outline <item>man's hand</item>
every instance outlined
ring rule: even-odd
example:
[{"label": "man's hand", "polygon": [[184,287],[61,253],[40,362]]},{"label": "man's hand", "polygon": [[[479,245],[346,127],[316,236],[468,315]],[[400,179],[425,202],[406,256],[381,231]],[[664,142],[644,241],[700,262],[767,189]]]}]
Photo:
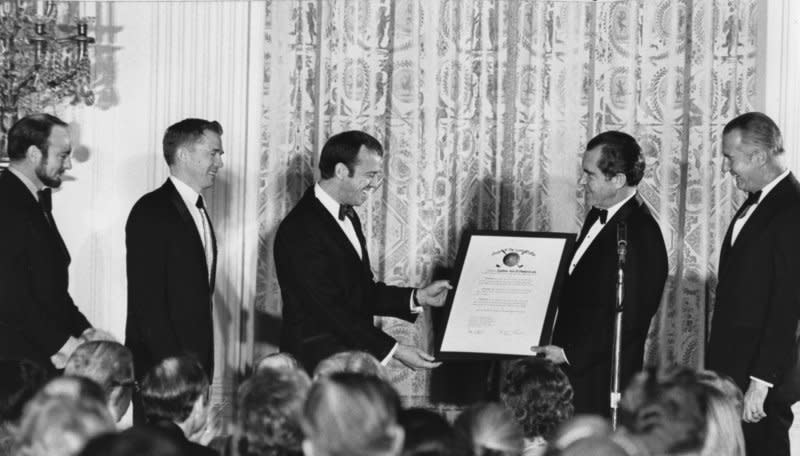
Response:
[{"label": "man's hand", "polygon": [[543,356],[544,358],[549,360],[556,364],[561,364],[568,363],[564,350],[560,347],[553,345],[548,345],[546,346],[532,346],[530,349],[533,355]]},{"label": "man's hand", "polygon": [[416,289],[416,298],[420,305],[425,305],[435,307],[440,307],[444,305],[447,294],[448,291],[452,289],[451,284],[446,280],[439,280],[431,283],[427,286],[423,288]]},{"label": "man's hand", "polygon": [[744,396],[743,417],[743,421],[750,423],[754,423],[758,422],[766,416],[764,409],[764,403],[769,390],[769,388],[766,384],[751,379],[749,386]]},{"label": "man's hand", "polygon": [[441,365],[441,362],[437,362],[433,356],[418,348],[411,346],[398,343],[397,347],[393,355],[393,357],[409,368],[415,370],[419,368],[428,369],[432,369]]}]

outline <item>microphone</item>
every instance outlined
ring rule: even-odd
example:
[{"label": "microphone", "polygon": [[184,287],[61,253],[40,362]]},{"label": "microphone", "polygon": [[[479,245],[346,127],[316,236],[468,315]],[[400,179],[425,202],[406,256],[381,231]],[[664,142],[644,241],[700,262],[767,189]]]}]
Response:
[{"label": "microphone", "polygon": [[626,261],[627,247],[627,228],[626,223],[623,221],[617,224],[617,245],[618,263],[619,267],[624,266]]}]

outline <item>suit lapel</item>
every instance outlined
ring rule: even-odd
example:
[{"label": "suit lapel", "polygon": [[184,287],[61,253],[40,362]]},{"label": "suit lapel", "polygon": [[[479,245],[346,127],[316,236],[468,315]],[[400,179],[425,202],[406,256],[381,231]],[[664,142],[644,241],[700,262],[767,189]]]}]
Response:
[{"label": "suit lapel", "polygon": [[[181,196],[170,180],[168,179],[162,187],[168,196],[170,202],[174,207],[179,215],[185,229],[192,234],[195,244],[199,250],[203,259],[205,260],[206,256],[201,237],[193,218]],[[212,264],[212,271],[214,270],[216,262],[216,242],[212,231],[212,239],[214,239],[214,260]],[[203,263],[206,267],[206,273],[208,278],[208,265],[203,260]]]},{"label": "suit lapel", "polygon": [[798,184],[791,173],[771,190],[755,208],[740,230],[735,243],[731,244],[733,227],[742,212],[741,206],[730,224],[721,250],[719,272],[720,276],[738,253],[744,251],[747,245],[755,240],[771,221],[786,205],[787,198],[790,194],[791,186]]},{"label": "suit lapel", "polygon": [[[308,189],[303,197],[310,209],[321,222],[325,230],[341,248],[345,249],[354,260],[361,262],[362,260],[358,255],[347,236],[334,218],[317,198],[314,193],[314,185]],[[366,251],[363,247],[363,237],[357,215],[355,221],[351,220],[354,226],[357,235],[362,246],[362,257],[366,258]]]}]

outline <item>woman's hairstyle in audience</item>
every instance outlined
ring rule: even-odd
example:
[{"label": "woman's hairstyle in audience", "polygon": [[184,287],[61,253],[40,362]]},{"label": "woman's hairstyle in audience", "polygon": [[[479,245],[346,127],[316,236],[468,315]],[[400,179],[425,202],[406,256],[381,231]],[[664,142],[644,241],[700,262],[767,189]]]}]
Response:
[{"label": "woman's hairstyle in audience", "polygon": [[238,421],[239,425],[237,437],[239,456],[268,456],[301,455],[303,436],[300,424],[304,402],[310,386],[310,380],[307,374],[299,369],[286,369],[262,368],[245,381],[238,389]]},{"label": "woman's hairstyle in audience", "polygon": [[195,358],[188,356],[168,357],[152,368],[145,376],[141,385],[141,394],[143,409],[148,421],[165,420],[180,423],[188,419],[198,399],[202,396],[207,401],[209,390],[209,381],[201,365]]},{"label": "woman's hairstyle in audience", "polygon": [[709,388],[702,384],[696,371],[688,367],[677,366],[664,369],[651,367],[636,375],[624,393],[619,408],[619,425],[629,432],[633,438],[643,442],[652,453],[661,453],[695,452],[700,450],[706,437],[706,417],[709,401]]},{"label": "woman's hairstyle in audience", "polygon": [[402,456],[460,456],[469,453],[469,447],[456,436],[455,431],[447,420],[441,415],[433,411],[421,408],[410,408],[399,412],[399,421],[405,432],[405,439],[402,452]]},{"label": "woman's hairstyle in audience", "polygon": [[50,380],[39,392],[34,398],[34,400],[42,400],[46,398],[57,397],[68,398],[78,400],[90,400],[102,403],[107,405],[107,396],[101,387],[94,381],[84,377],[64,375]]},{"label": "woman's hairstyle in audience", "polygon": [[743,394],[736,384],[728,377],[723,377],[712,371],[704,370],[698,373],[700,382],[709,389],[706,417],[707,423],[707,434],[700,455],[705,456],[723,455],[728,456],[745,456],[745,446],[741,422],[743,402]]},{"label": "woman's hairstyle in audience", "polygon": [[112,418],[105,402],[83,398],[72,398],[65,396],[48,396],[42,395],[36,397],[26,407],[17,432],[16,445],[18,456],[72,456],[77,454],[89,439],[101,433],[115,431],[115,422]]},{"label": "woman's hairstyle in audience", "polygon": [[35,362],[28,360],[0,360],[0,423],[7,422],[17,422],[22,415],[23,408],[34,396],[39,389],[49,380],[50,374],[47,368]]},{"label": "woman's hairstyle in audience", "polygon": [[498,403],[478,403],[464,410],[456,419],[454,425],[457,433],[471,445],[473,455],[478,456],[507,456],[520,455],[524,447],[524,440],[523,433],[517,421],[510,410]]},{"label": "woman's hairstyle in audience", "polygon": [[308,456],[336,456],[399,455],[402,448],[404,433],[397,420],[399,410],[401,409],[399,397],[394,389],[387,383],[377,377],[353,373],[336,373],[317,380],[310,390],[304,408],[302,425],[306,439],[303,444],[304,453]]},{"label": "woman's hairstyle in audience", "polygon": [[255,372],[261,371],[263,369],[286,369],[295,370],[302,369],[297,359],[289,353],[283,352],[278,352],[276,353],[271,353],[264,356],[255,363]]},{"label": "woman's hairstyle in audience", "polygon": [[573,402],[573,389],[567,377],[562,370],[549,360],[534,358],[525,358],[512,363],[506,374],[506,379],[501,391],[501,399],[512,412],[521,426],[526,438],[531,439],[538,437],[549,439],[560,424],[571,418],[574,412]]},{"label": "woman's hairstyle in audience", "polygon": [[115,419],[119,421],[128,409],[131,401],[132,390],[136,385],[133,369],[133,358],[130,350],[118,342],[103,340],[97,340],[84,343],[78,346],[68,360],[65,366],[64,373],[88,378],[96,382],[104,389],[109,401],[109,406]]},{"label": "woman's hairstyle in audience", "polygon": [[107,433],[97,436],[90,440],[78,456],[188,456],[183,453],[176,442],[159,432],[144,428],[134,427],[118,433]]},{"label": "woman's hairstyle in audience", "polygon": [[319,378],[340,372],[346,372],[357,373],[376,376],[386,381],[389,381],[388,374],[385,367],[372,355],[363,351],[343,351],[332,355],[320,362],[315,369],[313,377],[315,380]]}]

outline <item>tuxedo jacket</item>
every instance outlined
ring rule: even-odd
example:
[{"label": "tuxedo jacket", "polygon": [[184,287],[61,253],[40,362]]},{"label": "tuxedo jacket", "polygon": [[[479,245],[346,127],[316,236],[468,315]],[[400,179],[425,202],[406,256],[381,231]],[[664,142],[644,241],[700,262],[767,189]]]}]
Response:
[{"label": "tuxedo jacket", "polygon": [[617,240],[617,225],[623,221],[627,228],[627,249],[624,277],[623,322],[622,327],[620,384],[623,389],[634,373],[642,369],[645,342],[651,320],[660,303],[668,269],[666,248],[658,225],[644,204],[635,196],[623,205],[604,225],[564,283],[560,295],[557,319],[553,335],[553,344],[564,348],[569,364],[564,366],[574,388],[576,413],[609,414],[609,398],[618,265]]},{"label": "tuxedo jacket", "polygon": [[722,246],[719,264],[718,283],[706,362],[709,368],[731,377],[744,391],[750,383],[750,375],[780,387],[783,382],[797,382],[797,378],[787,378],[786,374],[794,363],[795,337],[800,311],[800,185],[793,175],[789,174],[770,191],[756,207],[740,231],[735,243],[731,246],[733,222],[731,222]]},{"label": "tuxedo jacket", "polygon": [[308,371],[313,371],[318,362],[335,353],[346,350],[365,350],[380,360],[389,354],[396,341],[374,326],[373,316],[386,315],[413,321],[415,317],[410,310],[410,288],[388,286],[374,280],[359,219],[356,215],[352,221],[363,251],[363,259],[359,257],[354,247],[334,218],[316,197],[312,185],[279,226],[274,243],[274,259],[283,302],[283,318],[280,343],[281,349],[294,355]]},{"label": "tuxedo jacket", "polygon": [[79,337],[84,330],[91,326],[85,317],[75,305],[68,292],[68,269],[71,258],[56,226],[51,227],[39,203],[22,181],[10,171],[0,172],[0,250],[0,359],[31,359],[49,366],[51,356],[57,353],[71,336]]},{"label": "tuxedo jacket", "polygon": [[167,357],[188,354],[196,356],[211,380],[213,372],[213,337],[212,304],[217,256],[216,243],[212,229],[213,261],[208,267],[200,234],[186,205],[169,178],[160,188],[143,196],[132,208],[126,226],[128,305],[125,343],[133,353],[136,376],[142,377],[153,366]]}]

